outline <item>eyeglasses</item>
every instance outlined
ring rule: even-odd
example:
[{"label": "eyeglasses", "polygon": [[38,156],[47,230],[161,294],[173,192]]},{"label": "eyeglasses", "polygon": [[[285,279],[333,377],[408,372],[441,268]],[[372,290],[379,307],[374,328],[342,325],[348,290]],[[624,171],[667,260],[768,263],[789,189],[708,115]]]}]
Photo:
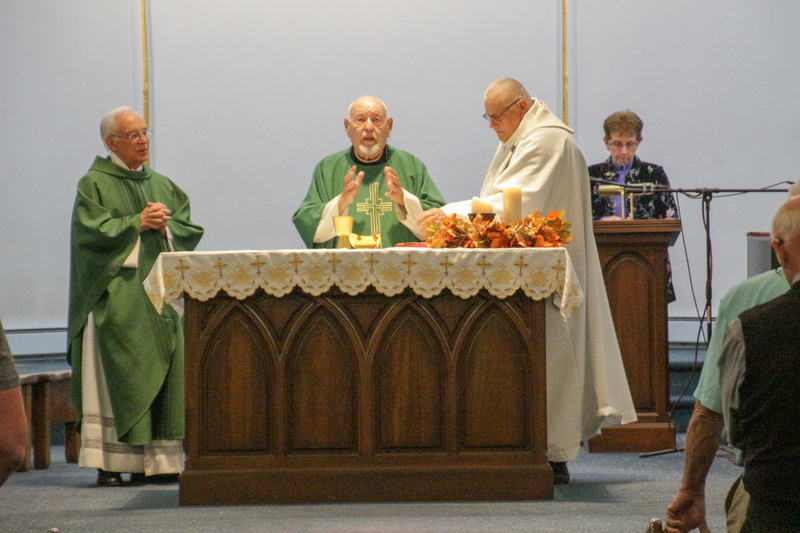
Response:
[{"label": "eyeglasses", "polygon": [[490,115],[487,113],[483,113],[483,118],[489,121],[493,120],[498,121],[502,120],[503,115],[507,111],[518,102],[522,99],[517,99],[506,107],[505,109],[498,114],[494,115]]},{"label": "eyeglasses", "polygon": [[111,137],[121,138],[126,139],[133,141],[137,140],[141,137],[150,138],[153,134],[152,130],[145,129],[144,130],[136,131],[123,135],[111,135]]},{"label": "eyeglasses", "polygon": [[377,127],[381,127],[385,121],[385,117],[369,117],[359,116],[352,119],[352,121],[356,127],[361,127],[366,124],[367,120],[371,120],[372,124]]},{"label": "eyeglasses", "polygon": [[627,148],[628,150],[632,150],[634,149],[638,146],[639,142],[630,142],[624,143],[617,141],[613,141],[615,142],[610,142],[609,145],[613,148],[618,150],[622,148],[623,147]]}]

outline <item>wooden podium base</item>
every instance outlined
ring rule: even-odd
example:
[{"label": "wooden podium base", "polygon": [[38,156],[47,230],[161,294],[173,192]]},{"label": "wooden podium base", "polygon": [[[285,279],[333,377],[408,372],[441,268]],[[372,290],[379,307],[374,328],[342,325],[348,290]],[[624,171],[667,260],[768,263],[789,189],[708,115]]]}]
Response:
[{"label": "wooden podium base", "polygon": [[525,464],[514,465],[452,466],[432,467],[428,466],[387,468],[383,465],[361,468],[348,467],[286,468],[269,469],[186,471],[180,477],[180,505],[230,505],[365,502],[429,501],[481,501],[496,500],[509,501],[554,499],[553,472],[546,463],[541,465]]},{"label": "wooden podium base", "polygon": [[601,434],[589,440],[589,452],[648,452],[674,448],[676,430],[670,419],[669,394],[669,359],[667,313],[667,250],[677,237],[680,230],[680,220],[650,220],[598,221],[594,223],[594,232],[616,333],[631,394],[638,419],[635,423],[604,428]]},{"label": "wooden podium base", "polygon": [[663,423],[637,423],[602,428],[601,434],[588,441],[588,451],[593,453],[628,452],[651,452],[675,448],[676,442],[676,428],[671,422]]}]

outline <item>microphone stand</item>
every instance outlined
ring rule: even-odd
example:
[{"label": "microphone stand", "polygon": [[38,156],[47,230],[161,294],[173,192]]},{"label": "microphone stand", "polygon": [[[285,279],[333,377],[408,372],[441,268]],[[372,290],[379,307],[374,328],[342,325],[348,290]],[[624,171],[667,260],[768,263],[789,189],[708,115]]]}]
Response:
[{"label": "microphone stand", "polygon": [[[788,192],[788,189],[763,188],[759,189],[728,189],[710,188],[690,189],[660,187],[651,183],[631,184],[622,184],[600,178],[590,177],[591,183],[616,186],[632,195],[639,194],[679,193],[691,198],[701,197],[703,206],[702,213],[706,244],[706,256],[705,319],[707,323],[707,337],[710,341],[712,333],[712,282],[713,266],[712,245],[710,231],[710,213],[711,203],[714,194],[736,194],[774,192]],[[780,183],[789,184],[793,182],[786,181]],[[632,211],[629,216],[633,218]]]},{"label": "microphone stand", "polygon": [[[679,193],[691,198],[701,197],[702,203],[702,210],[706,244],[706,283],[705,294],[706,298],[704,315],[707,322],[708,339],[710,340],[712,332],[712,285],[713,263],[712,246],[710,230],[710,207],[714,194],[737,194],[773,192],[788,192],[788,189],[732,189],[706,188],[692,189],[657,187],[652,184],[622,184],[598,178],[590,178],[592,183],[618,186],[626,191],[633,191],[629,194],[636,194],[633,190],[641,194]],[[640,453],[640,458],[650,457],[684,451],[686,447],[674,447],[674,448],[650,452]],[[787,181],[782,183],[789,184],[794,183]]]},{"label": "microphone stand", "polygon": [[773,192],[782,192],[787,193],[789,189],[721,189],[717,188],[685,189],[677,188],[679,189],[657,189],[658,192],[672,192],[684,194],[690,198],[700,196],[702,201],[702,206],[703,224],[705,232],[706,248],[706,286],[705,293],[706,297],[705,308],[705,315],[707,323],[707,338],[710,340],[712,333],[712,290],[713,262],[712,245],[710,229],[711,221],[711,204],[714,194],[737,194]]}]

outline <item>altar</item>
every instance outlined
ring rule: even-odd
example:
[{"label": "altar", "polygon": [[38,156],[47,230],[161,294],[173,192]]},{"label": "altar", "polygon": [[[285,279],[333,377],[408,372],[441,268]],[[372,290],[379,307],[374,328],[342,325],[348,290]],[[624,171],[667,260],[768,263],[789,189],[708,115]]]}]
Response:
[{"label": "altar", "polygon": [[186,468],[180,479],[180,505],[441,500],[520,500],[553,498],[553,475],[546,458],[545,305],[558,305],[565,321],[584,299],[565,249],[448,249],[394,248],[381,250],[314,250],[183,252],[161,254],[144,286],[155,306],[184,305],[186,384]]}]

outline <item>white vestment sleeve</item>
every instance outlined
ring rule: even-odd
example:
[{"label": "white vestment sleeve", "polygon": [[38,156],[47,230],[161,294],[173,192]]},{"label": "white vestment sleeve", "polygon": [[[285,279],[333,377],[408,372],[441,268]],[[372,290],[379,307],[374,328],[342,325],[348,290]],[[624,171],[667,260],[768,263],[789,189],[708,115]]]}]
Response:
[{"label": "white vestment sleeve", "polygon": [[174,238],[168,226],[165,228],[166,238],[166,239],[170,252],[175,252],[176,248]]},{"label": "white vestment sleeve", "polygon": [[141,235],[137,239],[136,245],[124,262],[122,266],[126,268],[137,268],[138,264],[139,252],[141,240]]},{"label": "white vestment sleeve", "polygon": [[[338,203],[341,195],[338,195],[327,203],[324,209],[314,236],[313,242],[318,243],[323,243],[337,236],[333,222],[333,216],[339,216],[339,210]],[[343,215],[347,216],[347,210]]]}]

